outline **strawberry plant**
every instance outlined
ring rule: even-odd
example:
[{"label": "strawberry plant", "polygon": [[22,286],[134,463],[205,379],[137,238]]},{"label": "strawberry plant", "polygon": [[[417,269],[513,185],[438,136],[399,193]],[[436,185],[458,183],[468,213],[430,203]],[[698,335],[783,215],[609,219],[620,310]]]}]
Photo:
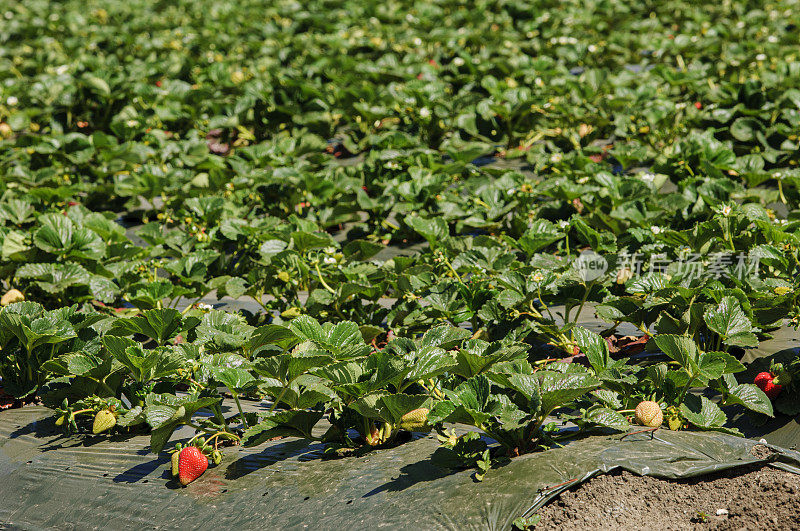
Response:
[{"label": "strawberry plant", "polygon": [[[186,483],[221,458],[222,445],[255,446],[286,435],[324,443],[329,456],[382,450],[406,442],[413,432],[435,432],[442,443],[433,460],[446,468],[473,467],[481,477],[502,460],[552,447],[575,435],[649,429],[713,430],[736,434],[731,419],[744,410],[756,427],[765,417],[798,413],[797,360],[779,358],[770,365],[743,362],[780,328],[800,323],[800,147],[800,105],[794,10],[723,2],[698,8],[684,0],[655,4],[614,0],[609,11],[571,3],[527,5],[498,2],[470,10],[453,1],[341,5],[317,0],[302,3],[222,0],[213,5],[177,0],[167,6],[139,0],[91,2],[30,0],[3,4],[0,67],[0,373],[4,393],[50,407],[63,430],[101,437],[148,433],[152,452],[163,451],[181,426],[195,434],[175,447],[175,475],[180,477],[180,454],[193,455]],[[556,421],[570,421],[577,429],[560,430]]]}]

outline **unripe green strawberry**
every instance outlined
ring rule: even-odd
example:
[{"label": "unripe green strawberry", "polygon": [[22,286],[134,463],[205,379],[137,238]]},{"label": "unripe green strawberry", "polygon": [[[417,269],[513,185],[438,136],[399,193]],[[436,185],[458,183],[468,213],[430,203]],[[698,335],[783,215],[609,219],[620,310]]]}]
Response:
[{"label": "unripe green strawberry", "polygon": [[641,425],[653,428],[660,427],[663,422],[663,413],[658,403],[651,401],[642,401],[636,406],[635,413],[636,421]]},{"label": "unripe green strawberry", "polygon": [[179,475],[179,467],[180,451],[174,451],[171,456],[171,474],[174,478]]},{"label": "unripe green strawberry", "polygon": [[215,466],[220,464],[222,460],[222,455],[220,451],[216,450],[215,449],[212,453],[211,459],[213,463]]},{"label": "unripe green strawberry", "polygon": [[98,412],[94,418],[93,429],[93,433],[96,435],[109,430],[116,425],[116,417],[113,412],[107,409],[105,409]]},{"label": "unripe green strawberry", "polygon": [[401,417],[399,424],[399,428],[408,431],[421,431],[429,429],[427,422],[429,411],[427,408],[418,408],[407,413]]},{"label": "unripe green strawberry", "polygon": [[66,413],[65,415],[61,415],[56,419],[55,424],[57,426],[63,426],[66,420]]}]

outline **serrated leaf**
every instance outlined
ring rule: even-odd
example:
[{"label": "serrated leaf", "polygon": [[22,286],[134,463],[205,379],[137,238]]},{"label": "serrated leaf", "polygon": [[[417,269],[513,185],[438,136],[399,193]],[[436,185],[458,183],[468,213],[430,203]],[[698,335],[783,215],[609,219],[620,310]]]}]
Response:
[{"label": "serrated leaf", "polygon": [[699,353],[696,344],[690,337],[667,334],[654,336],[656,344],[662,352],[677,362],[692,375],[696,375],[699,371],[698,364]]},{"label": "serrated leaf", "polygon": [[246,388],[252,384],[255,379],[248,371],[239,368],[225,367],[218,367],[213,370],[214,377],[217,381],[224,385],[230,390],[235,392]]},{"label": "serrated leaf", "polygon": [[739,404],[753,411],[772,417],[774,416],[773,407],[770,400],[763,391],[753,384],[740,384],[729,389],[726,401],[733,403]]},{"label": "serrated leaf", "polygon": [[467,330],[447,324],[442,324],[431,328],[424,333],[419,345],[424,346],[439,347],[445,349],[454,348],[464,340],[470,337],[471,333]]},{"label": "serrated leaf", "polygon": [[601,383],[597,378],[590,374],[586,373],[559,373],[548,371],[541,375],[541,414],[548,415],[555,409],[563,406],[582,396],[588,392],[599,387]]},{"label": "serrated leaf", "polygon": [[441,217],[436,217],[427,219],[416,215],[409,215],[404,218],[404,222],[428,241],[434,247],[449,237],[449,229],[447,224]]},{"label": "serrated leaf", "polygon": [[298,411],[282,411],[269,414],[258,424],[246,430],[242,438],[242,446],[247,447],[257,446],[274,437],[283,436],[289,436],[305,438],[311,438],[313,429],[323,415],[324,411],[311,411],[302,410]]},{"label": "serrated leaf", "polygon": [[415,354],[411,371],[406,378],[411,381],[426,380],[437,376],[448,370],[456,365],[455,359],[446,351],[440,348],[426,346],[419,349]]},{"label": "serrated leaf", "polygon": [[583,327],[579,326],[573,329],[573,339],[581,350],[586,356],[596,373],[599,373],[606,369],[611,360],[607,343],[601,336]]},{"label": "serrated leaf", "polygon": [[630,428],[630,424],[623,414],[621,414],[615,410],[605,407],[599,407],[597,408],[593,408],[587,411],[584,418],[587,421],[597,425],[610,428],[621,431],[626,431]]},{"label": "serrated leaf", "polygon": [[690,423],[701,428],[711,428],[722,427],[727,420],[727,417],[717,404],[705,397],[691,394],[687,394],[683,402],[680,407],[681,412]]},{"label": "serrated leaf", "polygon": [[754,347],[758,345],[758,340],[754,333],[757,330],[742,310],[740,302],[734,296],[727,296],[722,299],[717,307],[706,311],[704,318],[709,329],[720,335],[725,343],[729,345]]}]

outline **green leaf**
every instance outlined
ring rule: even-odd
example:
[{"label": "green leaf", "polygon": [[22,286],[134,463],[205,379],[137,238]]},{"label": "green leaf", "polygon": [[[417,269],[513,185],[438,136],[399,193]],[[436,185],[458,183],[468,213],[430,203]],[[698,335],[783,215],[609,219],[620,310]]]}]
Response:
[{"label": "green leaf", "polygon": [[371,350],[364,342],[360,329],[356,323],[349,321],[344,321],[334,325],[328,323],[323,327],[314,319],[306,315],[302,315],[291,321],[290,328],[300,339],[311,341],[340,358],[346,358],[366,355]]},{"label": "green leaf", "polygon": [[739,141],[746,142],[752,141],[754,139],[756,131],[760,131],[762,127],[760,122],[754,118],[746,117],[739,117],[730,125],[730,134]]},{"label": "green leaf", "polygon": [[323,415],[324,411],[281,411],[270,414],[258,424],[246,430],[242,438],[242,446],[247,447],[257,446],[272,438],[280,436],[289,436],[305,438],[312,438],[312,430]]},{"label": "green leaf", "polygon": [[116,335],[123,335],[142,334],[156,340],[159,344],[163,344],[169,339],[177,335],[181,328],[182,322],[182,317],[181,313],[174,309],[170,308],[145,310],[141,314],[131,318],[121,318],[116,321],[112,329],[109,333]]},{"label": "green leaf", "polygon": [[354,240],[345,245],[343,249],[343,253],[349,260],[360,261],[368,260],[379,252],[384,249],[384,246],[376,243],[365,240]]},{"label": "green leaf", "polygon": [[606,407],[598,407],[587,410],[584,416],[584,419],[589,422],[600,426],[622,431],[626,431],[630,428],[630,424],[625,416],[613,409]]},{"label": "green leaf", "polygon": [[429,346],[424,346],[417,351],[413,359],[411,371],[406,378],[413,382],[420,380],[426,380],[437,376],[456,366],[456,362],[453,356],[446,351],[440,348]]},{"label": "green leaf", "polygon": [[[179,417],[182,417],[180,408],[166,405],[150,405],[145,410],[145,415],[147,423],[154,429],[161,427],[171,422],[179,421]],[[181,412],[185,415],[185,409]]]},{"label": "green leaf", "polygon": [[119,417],[117,419],[117,425],[121,427],[129,427],[140,424],[146,421],[145,417],[144,412],[141,406],[136,406]]},{"label": "green leaf", "polygon": [[288,384],[302,375],[307,373],[313,369],[320,368],[333,362],[334,358],[326,354],[322,353],[323,355],[305,355],[286,354],[258,359],[254,365],[255,370],[260,374],[277,380],[284,384]]},{"label": "green leaf", "polygon": [[596,373],[601,373],[608,365],[611,361],[607,343],[601,336],[583,327],[579,326],[573,329],[573,337],[577,345],[586,356]]},{"label": "green leaf", "polygon": [[702,354],[698,361],[698,372],[697,376],[705,379],[706,380],[714,380],[720,378],[725,372],[726,366],[726,362],[723,358],[717,357],[713,354]]},{"label": "green leaf", "polygon": [[289,326],[291,330],[296,336],[302,340],[306,340],[313,341],[319,344],[325,343],[327,339],[327,335],[318,321],[307,315],[302,315],[292,320]]},{"label": "green leaf", "polygon": [[247,345],[254,331],[252,326],[247,325],[242,315],[214,310],[203,315],[200,323],[195,330],[197,335],[197,341],[204,344],[206,350],[220,352],[237,350]]},{"label": "green leaf", "polygon": [[274,324],[267,324],[254,330],[249,341],[248,348],[254,357],[267,346],[274,345],[278,347],[282,350],[286,350],[298,342],[298,338],[293,331],[286,327]]},{"label": "green leaf", "polygon": [[237,299],[244,295],[247,289],[247,283],[244,279],[237,277],[233,277],[227,281],[225,285],[225,291],[227,295],[235,299]]},{"label": "green leaf", "polygon": [[457,367],[453,369],[453,372],[466,378],[490,371],[494,365],[504,362],[527,357],[527,346],[519,344],[503,345],[499,343],[489,343],[479,340],[469,340],[464,342],[464,347],[456,353]]},{"label": "green leaf", "polygon": [[590,391],[599,387],[601,383],[597,378],[588,373],[560,373],[549,371],[543,371],[539,373],[541,378],[541,415],[548,415],[555,409],[566,405]]},{"label": "green leaf", "polygon": [[430,398],[426,395],[389,394],[383,393],[378,393],[365,396],[353,402],[350,407],[364,417],[370,419],[375,419],[392,424],[398,424],[402,416],[411,411],[422,407]]},{"label": "green leaf", "polygon": [[246,388],[252,384],[255,380],[249,372],[243,369],[230,367],[218,367],[213,370],[214,377],[217,381],[224,385],[230,390],[235,392]]},{"label": "green leaf", "polygon": [[770,400],[763,391],[753,384],[740,384],[729,389],[726,398],[727,402],[738,404],[743,406],[753,411],[772,417],[774,416],[773,407]]},{"label": "green leaf", "polygon": [[732,346],[749,347],[758,346],[758,340],[754,333],[757,329],[752,324],[745,314],[738,300],[732,296],[725,296],[720,302],[717,308],[712,308],[705,312],[704,318],[709,329],[720,335],[725,343]]},{"label": "green leaf", "polygon": [[690,423],[700,428],[711,428],[722,427],[727,420],[725,413],[720,409],[718,405],[703,396],[699,396],[688,393],[680,407],[681,412]]},{"label": "green leaf", "polygon": [[259,252],[261,256],[265,261],[269,262],[271,258],[280,253],[286,249],[288,245],[285,241],[275,239],[271,239],[264,242],[259,248]]},{"label": "green leaf", "polygon": [[61,293],[73,286],[80,285],[85,285],[90,281],[91,276],[84,268],[77,264],[71,263],[59,264],[61,263],[34,263],[26,264],[17,269],[16,276],[19,279],[34,279],[36,285],[46,292],[52,294],[56,294]]},{"label": "green leaf", "polygon": [[565,233],[559,230],[552,222],[541,219],[536,219],[519,239],[518,243],[521,249],[529,255],[531,255],[565,237]]},{"label": "green leaf", "polygon": [[477,432],[470,432],[458,438],[452,447],[444,446],[437,448],[431,458],[431,463],[440,468],[449,469],[470,468],[475,467],[477,463],[483,456],[487,449],[487,444]]},{"label": "green leaf", "polygon": [[328,247],[338,247],[338,245],[328,233],[314,233],[299,231],[292,234],[292,240],[297,251],[302,252],[314,249],[320,249]]},{"label": "green leaf", "polygon": [[471,333],[467,330],[447,324],[443,324],[432,327],[425,332],[420,342],[420,346],[440,347],[444,349],[448,349],[456,347],[464,340],[470,337]]},{"label": "green leaf", "polygon": [[181,369],[186,366],[187,359],[182,355],[182,351],[174,347],[162,347],[150,350],[144,350],[140,344],[127,338],[118,336],[105,336],[102,343],[114,357],[128,369],[135,380],[141,383],[145,383],[156,379],[174,375]]},{"label": "green leaf", "polygon": [[449,229],[447,223],[440,217],[427,219],[411,213],[404,218],[405,223],[428,241],[431,246],[436,246],[445,240],[449,237]]},{"label": "green leaf", "polygon": [[699,371],[698,362],[699,353],[696,344],[690,337],[667,334],[662,334],[655,337],[656,344],[661,351],[672,359],[676,361],[692,376],[697,375]]},{"label": "green leaf", "polygon": [[87,85],[91,88],[97,93],[103,96],[108,97],[111,95],[111,91],[110,87],[106,81],[100,78],[95,76],[88,75],[83,78]]}]

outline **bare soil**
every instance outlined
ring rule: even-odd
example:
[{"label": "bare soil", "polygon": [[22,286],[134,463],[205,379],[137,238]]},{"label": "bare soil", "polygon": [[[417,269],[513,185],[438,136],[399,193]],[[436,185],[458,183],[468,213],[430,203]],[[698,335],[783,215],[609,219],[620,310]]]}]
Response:
[{"label": "bare soil", "polygon": [[700,529],[729,530],[800,530],[800,476],[770,467],[747,467],[690,479],[669,481],[622,472],[599,476],[582,485],[565,492],[537,513],[542,517],[535,530],[566,529],[619,530],[650,529],[669,530]]}]

